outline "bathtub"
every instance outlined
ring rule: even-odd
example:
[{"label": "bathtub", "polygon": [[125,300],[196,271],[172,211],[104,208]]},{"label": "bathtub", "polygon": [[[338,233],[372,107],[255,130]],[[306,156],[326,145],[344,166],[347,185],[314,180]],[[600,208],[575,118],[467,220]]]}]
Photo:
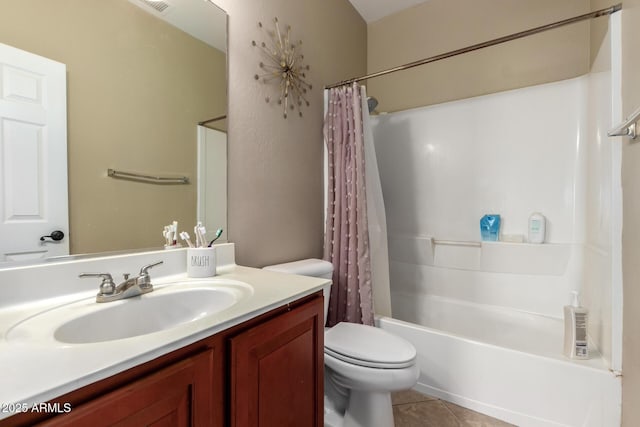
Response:
[{"label": "bathtub", "polygon": [[595,348],[590,348],[590,361],[572,361],[562,356],[563,334],[563,322],[558,319],[506,308],[472,303],[430,295],[395,293],[391,294],[394,318],[377,317],[377,326],[406,339],[416,347],[418,355],[417,362],[421,371],[416,390],[520,426],[562,426],[611,427],[620,425],[620,377],[611,372]]}]

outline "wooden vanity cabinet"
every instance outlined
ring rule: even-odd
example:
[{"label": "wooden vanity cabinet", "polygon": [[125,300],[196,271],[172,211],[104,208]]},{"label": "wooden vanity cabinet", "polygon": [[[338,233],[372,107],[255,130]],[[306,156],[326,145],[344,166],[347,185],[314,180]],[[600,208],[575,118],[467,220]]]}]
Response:
[{"label": "wooden vanity cabinet", "polygon": [[323,426],[323,409],[324,401],[323,378],[323,339],[324,333],[322,299],[319,309],[317,303],[307,304],[249,329],[235,336],[230,339],[231,367],[230,389],[231,393],[231,427],[255,426],[280,426],[303,427]]},{"label": "wooden vanity cabinet", "polygon": [[184,427],[192,425],[214,425],[214,415],[211,404],[212,390],[210,385],[213,379],[213,351],[206,351],[173,364],[156,372],[81,405],[65,415],[55,417],[40,424],[48,426],[89,426],[112,425],[136,427],[141,426],[165,426]]},{"label": "wooden vanity cabinet", "polygon": [[195,343],[116,375],[54,399],[51,403],[71,404],[72,411],[62,414],[24,412],[1,421],[0,426],[122,426],[285,427],[323,426],[323,300],[320,292],[264,314]]}]

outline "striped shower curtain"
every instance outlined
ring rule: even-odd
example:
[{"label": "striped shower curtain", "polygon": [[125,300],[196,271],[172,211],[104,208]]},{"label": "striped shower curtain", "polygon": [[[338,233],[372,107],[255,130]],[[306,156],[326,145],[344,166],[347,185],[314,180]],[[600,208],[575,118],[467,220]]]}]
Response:
[{"label": "striped shower curtain", "polygon": [[363,117],[364,88],[354,85],[330,89],[324,131],[328,157],[328,183],[327,208],[324,250],[324,258],[333,264],[334,270],[327,325],[332,326],[342,321],[373,325],[373,313],[371,254],[367,209]]}]

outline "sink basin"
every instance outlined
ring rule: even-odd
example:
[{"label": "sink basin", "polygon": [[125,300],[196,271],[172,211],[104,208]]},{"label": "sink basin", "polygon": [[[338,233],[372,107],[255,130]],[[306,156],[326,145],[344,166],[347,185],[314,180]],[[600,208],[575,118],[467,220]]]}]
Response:
[{"label": "sink basin", "polygon": [[95,297],[50,309],[18,323],[9,330],[6,336],[8,340],[47,338],[66,344],[84,344],[118,340],[162,331],[184,325],[218,313],[234,305],[241,299],[251,293],[252,288],[247,284],[229,280],[222,282],[212,280],[194,285],[187,282],[169,285],[140,296],[108,303],[95,304]]},{"label": "sink basin", "polygon": [[117,305],[104,308],[73,319],[59,326],[54,332],[54,338],[58,341],[66,343],[84,343],[108,341],[152,333],[196,320],[223,310],[234,304],[237,300],[233,293],[222,289],[192,289],[179,292],[159,294],[151,298],[130,298]]}]

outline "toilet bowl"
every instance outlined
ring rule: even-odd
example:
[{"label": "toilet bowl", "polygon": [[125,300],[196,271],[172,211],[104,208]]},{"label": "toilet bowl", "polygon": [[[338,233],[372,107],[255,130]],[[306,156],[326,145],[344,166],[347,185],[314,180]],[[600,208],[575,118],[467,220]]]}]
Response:
[{"label": "toilet bowl", "polygon": [[[416,351],[412,344],[383,330],[370,326],[343,322],[325,330],[324,362],[325,366],[325,423],[326,427],[394,427],[390,392],[409,389],[417,382],[419,370],[415,363]],[[317,259],[308,259],[289,263],[263,267],[267,270],[331,279],[333,269],[331,263]],[[323,288],[325,324],[327,319],[328,306],[331,284]]]}]

